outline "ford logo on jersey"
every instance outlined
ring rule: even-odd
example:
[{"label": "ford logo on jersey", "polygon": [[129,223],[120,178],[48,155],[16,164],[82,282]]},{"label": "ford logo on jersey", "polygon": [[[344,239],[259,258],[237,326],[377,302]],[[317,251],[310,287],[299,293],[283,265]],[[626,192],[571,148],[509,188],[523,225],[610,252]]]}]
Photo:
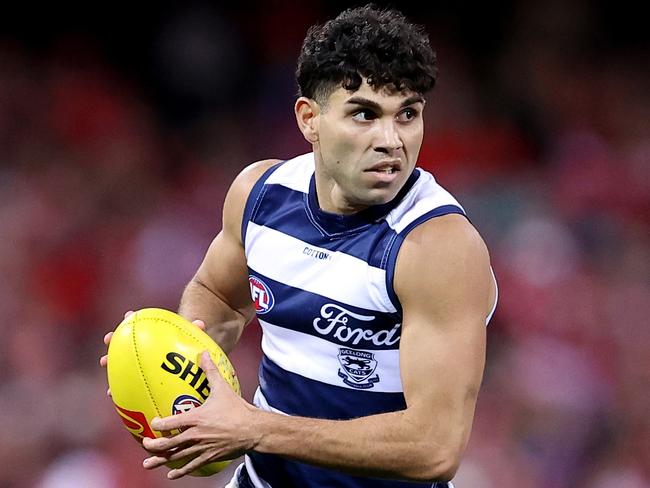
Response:
[{"label": "ford logo on jersey", "polygon": [[250,275],[249,280],[251,296],[255,306],[255,310],[257,314],[266,314],[273,308],[274,302],[274,297],[269,287],[260,279],[254,276]]}]

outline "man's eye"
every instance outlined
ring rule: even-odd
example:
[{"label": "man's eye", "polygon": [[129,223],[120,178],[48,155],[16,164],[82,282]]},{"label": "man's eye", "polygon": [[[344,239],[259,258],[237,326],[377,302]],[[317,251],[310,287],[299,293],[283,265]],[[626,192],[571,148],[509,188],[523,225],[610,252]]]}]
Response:
[{"label": "man's eye", "polygon": [[412,108],[408,108],[404,110],[398,115],[398,120],[403,121],[409,121],[417,117],[418,115],[418,111]]},{"label": "man's eye", "polygon": [[372,111],[367,109],[364,109],[354,112],[352,118],[357,121],[365,121],[372,120],[376,118],[376,114]]}]

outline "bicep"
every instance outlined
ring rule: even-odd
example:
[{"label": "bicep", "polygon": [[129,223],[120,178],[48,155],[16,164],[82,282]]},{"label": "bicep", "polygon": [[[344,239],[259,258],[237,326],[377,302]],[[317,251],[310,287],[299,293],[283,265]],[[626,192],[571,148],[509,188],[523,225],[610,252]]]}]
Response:
[{"label": "bicep", "polygon": [[396,290],[403,307],[403,327],[400,345],[400,364],[403,387],[408,410],[436,440],[460,452],[464,447],[468,439],[485,360],[485,321],[491,288],[491,277],[487,252],[480,238],[462,217],[455,216],[414,229],[405,241],[399,255],[395,280]]},{"label": "bicep", "polygon": [[248,319],[252,318],[253,313],[248,284],[248,274],[246,260],[243,247],[240,242],[224,229],[213,240],[195,276],[194,280],[204,286],[232,308],[241,313]]},{"label": "bicep", "polygon": [[243,215],[246,202],[253,186],[265,171],[272,166],[277,164],[278,160],[265,160],[253,164],[244,169],[233,182],[226,196],[223,209],[223,228],[211,243],[194,279],[208,289],[234,310],[240,312],[250,321],[254,314],[249,292],[247,263],[241,233]]}]

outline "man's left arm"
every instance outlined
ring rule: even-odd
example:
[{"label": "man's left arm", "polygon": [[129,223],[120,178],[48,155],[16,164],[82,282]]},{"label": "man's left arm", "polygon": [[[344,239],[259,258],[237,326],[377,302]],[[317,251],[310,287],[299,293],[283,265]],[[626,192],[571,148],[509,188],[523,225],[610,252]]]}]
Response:
[{"label": "man's left arm", "polygon": [[420,431],[416,438],[420,444],[420,467],[425,472],[443,472],[449,480],[456,472],[469,437],[485,362],[486,334],[486,319],[496,299],[496,289],[489,262],[488,252],[478,233],[463,216],[453,214],[435,219],[415,229],[406,239],[400,252],[395,281],[395,288],[403,307],[403,328],[400,351],[400,365],[407,410]]},{"label": "man's left arm", "polygon": [[151,423],[156,430],[187,429],[176,437],[144,441],[146,448],[160,455],[144,462],[146,468],[157,467],[171,456],[175,458],[187,454],[199,454],[199,458],[168,474],[172,478],[183,476],[200,465],[219,459],[228,459],[250,450],[278,455],[299,461],[358,475],[425,481],[446,481],[453,477],[468,439],[485,360],[485,321],[494,292],[487,251],[478,234],[463,216],[450,215],[434,219],[414,229],[405,240],[399,253],[394,283],[404,311],[400,350],[402,383],[407,406],[405,410],[342,421],[292,417],[261,411],[235,396],[206,359],[204,366],[211,378],[213,393],[205,405],[185,414]]}]

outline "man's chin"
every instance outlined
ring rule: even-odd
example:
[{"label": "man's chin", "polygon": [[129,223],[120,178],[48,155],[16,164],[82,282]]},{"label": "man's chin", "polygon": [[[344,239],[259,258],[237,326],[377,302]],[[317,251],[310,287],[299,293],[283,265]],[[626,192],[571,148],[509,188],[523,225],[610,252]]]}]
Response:
[{"label": "man's chin", "polygon": [[388,203],[393,200],[396,196],[398,192],[394,188],[390,187],[384,187],[382,188],[375,188],[369,191],[367,195],[366,194],[365,204],[369,206],[373,206],[382,205]]}]

